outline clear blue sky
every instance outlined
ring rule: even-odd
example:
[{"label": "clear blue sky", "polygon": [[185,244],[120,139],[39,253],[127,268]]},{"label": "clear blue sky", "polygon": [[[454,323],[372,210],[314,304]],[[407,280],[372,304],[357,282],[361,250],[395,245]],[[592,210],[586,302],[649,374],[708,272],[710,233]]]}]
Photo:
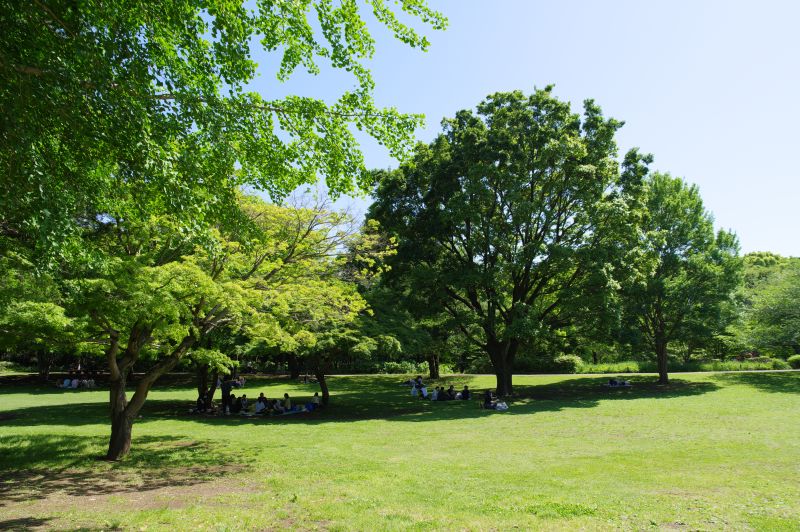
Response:
[{"label": "clear blue sky", "polygon": [[[608,115],[627,122],[618,137],[621,153],[634,145],[656,156],[653,168],[672,173],[698,185],[707,208],[714,214],[717,226],[736,231],[744,252],[766,250],[800,257],[800,133],[800,1],[738,1],[550,0],[429,0],[451,20],[447,32],[426,32],[433,44],[426,54],[387,39],[385,32],[376,32],[377,53],[371,65],[377,85],[377,103],[427,115],[427,127],[417,133],[426,142],[438,134],[440,120],[464,108],[471,108],[491,92],[519,89],[527,91],[555,83],[557,95],[578,109],[584,99],[593,97]],[[347,77],[324,75],[314,79],[301,75],[280,90],[318,96],[333,95],[352,84]],[[365,156],[370,167],[391,167],[398,165],[381,148],[364,141]]]}]

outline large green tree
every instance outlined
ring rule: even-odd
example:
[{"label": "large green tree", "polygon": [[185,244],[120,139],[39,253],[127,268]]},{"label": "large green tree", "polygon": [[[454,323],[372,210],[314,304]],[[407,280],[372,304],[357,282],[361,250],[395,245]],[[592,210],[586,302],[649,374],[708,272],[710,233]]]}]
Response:
[{"label": "large green tree", "polygon": [[478,106],[477,112],[465,110],[443,123],[445,131],[429,145],[418,146],[414,160],[382,178],[370,213],[389,233],[398,236],[399,248],[391,270],[433,306],[449,313],[460,332],[489,356],[496,375],[498,395],[511,394],[514,361],[521,342],[548,330],[566,326],[596,304],[614,285],[615,272],[621,267],[637,210],[635,198],[648,160],[632,150],[620,166],[614,136],[621,123],[604,117],[595,102],[585,101],[583,118],[571,111],[569,104],[558,100],[549,87],[529,95],[518,92],[492,94]]},{"label": "large green tree", "polygon": [[698,188],[668,174],[656,173],[647,179],[645,190],[646,214],[640,225],[639,258],[637,262],[638,278],[624,288],[623,299],[626,303],[627,317],[656,356],[660,383],[668,384],[668,346],[670,342],[679,341],[687,344],[709,339],[716,333],[723,331],[726,325],[723,312],[740,280],[741,260],[738,256],[738,241],[732,233],[721,230],[715,234],[711,215],[704,208]]},{"label": "large green tree", "polygon": [[[0,231],[7,236],[26,240],[52,258],[65,251],[84,220],[99,215],[121,216],[109,198],[121,183],[148,208],[179,216],[184,227],[198,229],[225,216],[239,186],[245,185],[280,196],[300,185],[324,177],[333,194],[366,188],[370,178],[351,128],[366,131],[397,156],[404,151],[422,117],[376,106],[372,96],[374,83],[365,62],[372,58],[376,44],[364,20],[365,8],[397,38],[412,46],[426,48],[429,42],[399,19],[400,10],[436,28],[443,28],[447,21],[427,7],[424,0],[403,0],[390,7],[385,0],[352,1],[314,0],[291,2],[276,0],[168,0],[161,2],[103,2],[92,0],[2,0],[0,10],[0,188],[14,192],[0,196]],[[352,73],[354,86],[334,100],[308,94],[277,98],[248,91],[248,86],[260,72],[252,53],[258,47],[277,56],[277,80],[286,81],[299,67],[314,75],[331,68]]]}]

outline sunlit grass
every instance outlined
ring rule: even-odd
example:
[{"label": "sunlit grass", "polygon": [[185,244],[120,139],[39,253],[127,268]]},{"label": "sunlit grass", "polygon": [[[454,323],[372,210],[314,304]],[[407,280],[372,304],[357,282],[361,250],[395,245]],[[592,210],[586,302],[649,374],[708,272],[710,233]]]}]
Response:
[{"label": "sunlit grass", "polygon": [[[265,419],[188,416],[194,392],[189,385],[155,389],[135,426],[133,452],[128,460],[114,465],[94,459],[103,453],[108,433],[106,391],[63,391],[42,387],[0,388],[0,527],[29,519],[29,525],[58,528],[203,529],[356,529],[360,530],[441,529],[639,529],[655,527],[697,529],[798,529],[800,521],[800,425],[795,419],[800,407],[800,373],[676,376],[670,388],[657,387],[652,376],[635,376],[631,389],[607,389],[603,377],[517,377],[517,397],[506,414],[480,410],[475,401],[432,404],[411,398],[401,376],[331,377],[332,407],[319,413]],[[287,392],[302,402],[316,387],[271,379],[250,382],[244,391],[253,399],[261,390],[270,398]],[[480,390],[493,385],[493,378],[450,376],[442,382]]]}]

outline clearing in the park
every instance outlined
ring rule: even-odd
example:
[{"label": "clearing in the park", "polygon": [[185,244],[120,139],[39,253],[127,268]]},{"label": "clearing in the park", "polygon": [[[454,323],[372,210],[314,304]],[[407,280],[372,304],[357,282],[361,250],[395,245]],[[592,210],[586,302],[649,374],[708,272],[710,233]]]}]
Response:
[{"label": "clearing in the park", "polygon": [[[189,416],[195,393],[190,384],[157,385],[135,425],[130,458],[120,462],[100,461],[108,441],[108,391],[64,391],[46,387],[2,385],[0,398],[0,528],[169,530],[174,529],[241,530],[245,529],[360,530],[657,529],[797,530],[800,526],[800,422],[800,372],[694,374],[676,376],[668,387],[655,385],[655,376],[633,376],[631,388],[611,389],[601,386],[609,377],[516,377],[516,396],[506,413],[478,409],[477,400],[433,403],[412,398],[398,376],[332,377],[332,405],[320,412],[266,418]],[[317,387],[277,378],[251,379],[244,390],[253,399],[261,392],[273,399],[287,392],[299,400],[310,397]],[[494,377],[448,376],[439,382],[481,391],[494,385]]]}]

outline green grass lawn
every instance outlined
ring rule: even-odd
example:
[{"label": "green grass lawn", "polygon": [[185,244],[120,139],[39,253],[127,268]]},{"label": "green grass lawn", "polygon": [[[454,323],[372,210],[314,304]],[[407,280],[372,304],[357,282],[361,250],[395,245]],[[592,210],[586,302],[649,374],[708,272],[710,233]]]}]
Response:
[{"label": "green grass lawn", "polygon": [[[104,453],[109,428],[106,422],[107,392],[7,386],[0,387],[0,528],[131,529],[200,529],[231,530],[280,528],[333,530],[458,529],[715,529],[800,530],[800,373],[681,375],[666,389],[655,386],[653,376],[637,376],[631,389],[604,389],[602,377],[517,377],[517,398],[503,414],[478,409],[475,401],[431,404],[410,398],[399,376],[331,377],[332,406],[323,412],[265,419],[193,417],[185,414],[195,396],[190,385],[155,389],[135,426],[131,458],[114,465],[95,459]],[[316,387],[273,379],[248,382],[247,395],[309,397]],[[442,381],[479,389],[492,386],[493,378],[453,376]]]}]

